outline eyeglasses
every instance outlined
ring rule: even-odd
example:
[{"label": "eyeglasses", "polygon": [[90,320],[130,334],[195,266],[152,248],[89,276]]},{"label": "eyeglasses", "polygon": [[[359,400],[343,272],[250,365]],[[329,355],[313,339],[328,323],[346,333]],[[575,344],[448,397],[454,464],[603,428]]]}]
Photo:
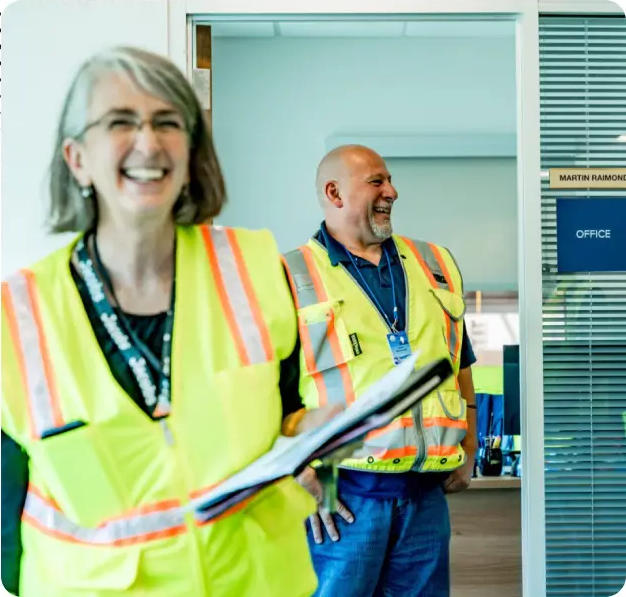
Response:
[{"label": "eyeglasses", "polygon": [[181,116],[174,112],[163,112],[154,114],[151,118],[143,119],[133,112],[117,111],[106,114],[97,120],[88,124],[77,138],[82,138],[91,128],[100,128],[110,137],[121,140],[129,140],[134,138],[137,133],[143,129],[144,125],[149,125],[155,135],[164,141],[171,139],[178,139],[187,135],[187,129]]}]

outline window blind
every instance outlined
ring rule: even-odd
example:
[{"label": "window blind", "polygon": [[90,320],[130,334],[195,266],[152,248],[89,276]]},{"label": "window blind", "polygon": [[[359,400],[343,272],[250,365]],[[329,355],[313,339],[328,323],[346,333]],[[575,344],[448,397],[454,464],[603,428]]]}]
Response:
[{"label": "window blind", "polygon": [[[543,322],[546,543],[547,597],[608,597],[616,594],[626,581],[626,273],[557,275],[556,230],[556,197],[626,197],[626,190],[550,190],[548,180],[542,183]],[[626,18],[542,16],[540,22],[541,169],[561,167],[626,167],[626,142],[618,142],[619,135],[626,135]]]}]

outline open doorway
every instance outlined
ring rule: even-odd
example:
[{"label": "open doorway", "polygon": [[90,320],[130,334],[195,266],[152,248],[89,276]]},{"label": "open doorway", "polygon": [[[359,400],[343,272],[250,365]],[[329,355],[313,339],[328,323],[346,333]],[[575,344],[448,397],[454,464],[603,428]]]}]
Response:
[{"label": "open doorway", "polygon": [[[221,224],[271,229],[283,252],[303,244],[319,228],[321,216],[315,194],[315,170],[322,155],[337,146],[353,143],[369,146],[384,158],[400,197],[394,207],[394,232],[448,247],[463,273],[467,307],[466,326],[479,361],[473,366],[477,389],[479,451],[475,476],[467,493],[448,496],[452,522],[451,567],[453,597],[522,596],[521,442],[520,421],[518,238],[518,109],[515,20],[506,17],[488,20],[403,17],[305,19],[281,15],[271,18],[219,18],[198,16],[194,18],[191,74],[211,120],[215,142],[228,183],[230,204],[220,218]],[[515,353],[515,369],[508,368],[509,387],[505,397],[505,352],[508,359]]]}]

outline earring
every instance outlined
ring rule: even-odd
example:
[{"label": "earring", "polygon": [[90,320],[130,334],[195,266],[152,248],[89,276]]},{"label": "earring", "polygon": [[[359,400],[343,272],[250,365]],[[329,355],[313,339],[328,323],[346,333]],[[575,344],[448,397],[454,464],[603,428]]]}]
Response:
[{"label": "earring", "polygon": [[93,197],[93,189],[92,185],[88,185],[90,186],[81,187],[80,193],[83,198],[85,199],[89,199]]}]

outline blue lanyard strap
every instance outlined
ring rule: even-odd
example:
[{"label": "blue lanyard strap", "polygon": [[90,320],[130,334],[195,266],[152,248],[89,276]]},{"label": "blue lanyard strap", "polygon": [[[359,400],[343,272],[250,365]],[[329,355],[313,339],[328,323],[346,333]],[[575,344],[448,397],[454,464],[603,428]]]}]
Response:
[{"label": "blue lanyard strap", "polygon": [[[94,256],[96,260],[96,269],[86,247],[85,242],[87,235],[76,244],[75,253],[91,301],[101,321],[135,378],[147,406],[152,410],[158,403],[163,416],[169,414],[170,396],[170,370],[172,343],[173,320],[175,293],[173,287],[170,304],[165,321],[161,359],[157,359],[150,349],[138,338],[119,309],[115,310],[104,291],[105,286],[117,304],[111,280],[100,259],[94,237]],[[159,393],[148,369],[146,359],[159,373]]]},{"label": "blue lanyard strap", "polygon": [[368,294],[387,323],[392,332],[398,333],[396,326],[398,322],[398,308],[396,300],[395,285],[391,268],[390,258],[386,247],[381,247],[385,256],[391,281],[392,296],[393,304],[393,312],[394,322],[390,321],[381,305],[362,274],[353,256],[345,246],[344,248],[361,280],[365,289],[368,291]]}]

